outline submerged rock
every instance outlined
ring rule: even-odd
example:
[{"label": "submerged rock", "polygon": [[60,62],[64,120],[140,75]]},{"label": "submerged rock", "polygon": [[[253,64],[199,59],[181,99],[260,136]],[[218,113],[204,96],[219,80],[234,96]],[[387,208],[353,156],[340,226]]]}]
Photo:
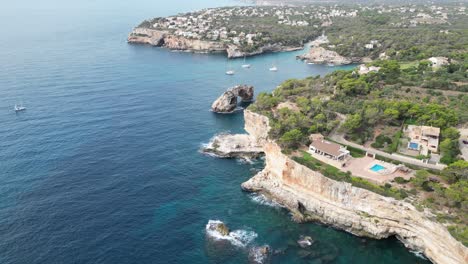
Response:
[{"label": "submerged rock", "polygon": [[249,252],[249,263],[262,264],[267,262],[269,258],[271,252],[271,248],[267,245],[263,245],[265,246],[253,247],[251,248]]},{"label": "submerged rock", "polygon": [[229,229],[223,222],[216,220],[210,220],[207,225],[206,228],[207,231],[213,231],[217,233],[222,236],[226,236],[229,235],[230,230]]},{"label": "submerged rock", "polygon": [[254,94],[254,90],[253,86],[241,85],[229,89],[225,92],[212,104],[211,108],[213,112],[220,113],[231,113],[237,108],[238,98],[240,96],[243,102],[249,102],[253,100]]},{"label": "submerged rock", "polygon": [[297,241],[298,245],[302,248],[306,248],[312,246],[312,245],[315,241],[311,238],[313,237],[307,236],[301,236],[299,240]]}]

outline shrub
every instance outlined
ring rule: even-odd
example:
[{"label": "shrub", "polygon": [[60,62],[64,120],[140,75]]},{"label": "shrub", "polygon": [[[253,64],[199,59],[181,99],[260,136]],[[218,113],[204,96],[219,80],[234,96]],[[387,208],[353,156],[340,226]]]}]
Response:
[{"label": "shrub", "polygon": [[404,184],[408,183],[408,181],[402,177],[397,177],[394,179],[396,183],[400,184]]}]

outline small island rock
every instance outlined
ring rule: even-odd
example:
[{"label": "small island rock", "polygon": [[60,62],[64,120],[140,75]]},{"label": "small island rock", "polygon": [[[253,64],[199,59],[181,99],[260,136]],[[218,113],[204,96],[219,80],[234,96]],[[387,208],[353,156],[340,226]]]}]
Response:
[{"label": "small island rock", "polygon": [[253,100],[254,94],[254,88],[251,86],[243,85],[239,85],[229,89],[225,92],[212,104],[211,108],[213,112],[220,113],[231,113],[236,109],[238,101],[238,97],[242,97],[241,98],[243,102],[248,102]]}]

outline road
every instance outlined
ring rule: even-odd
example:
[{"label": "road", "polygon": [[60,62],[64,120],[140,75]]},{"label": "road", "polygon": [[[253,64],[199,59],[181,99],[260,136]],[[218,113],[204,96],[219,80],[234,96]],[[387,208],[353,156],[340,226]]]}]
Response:
[{"label": "road", "polygon": [[[344,137],[344,135],[338,132],[339,130],[337,127],[329,136],[330,139],[344,145],[348,145],[355,148],[374,154],[376,154],[390,159],[417,166],[429,169],[442,170],[447,166],[443,164],[428,164],[423,162],[423,161],[404,156],[395,153],[391,154],[370,147],[368,148],[358,144],[348,141]],[[339,127],[343,124],[346,118],[344,115],[337,113],[338,116],[341,120]],[[467,134],[468,134],[468,129],[466,130]],[[468,146],[467,149],[468,152]]]}]

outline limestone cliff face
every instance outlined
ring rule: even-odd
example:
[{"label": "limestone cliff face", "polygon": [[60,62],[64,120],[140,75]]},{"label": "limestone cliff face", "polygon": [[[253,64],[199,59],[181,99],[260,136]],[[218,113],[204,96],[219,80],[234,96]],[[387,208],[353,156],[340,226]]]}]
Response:
[{"label": "limestone cliff face", "polygon": [[264,170],[242,185],[245,190],[262,192],[270,196],[291,210],[302,221],[319,221],[324,223],[360,236],[367,236],[375,238],[385,238],[391,236],[395,236],[399,239],[409,248],[423,252],[433,263],[454,264],[468,263],[468,249],[452,237],[444,226],[432,220],[409,203],[381,196],[369,191],[351,186],[351,184],[332,180],[319,173],[297,163],[282,153],[280,147],[275,143],[264,139],[269,129],[267,118],[257,114],[245,111],[246,129],[252,136],[258,136],[263,145],[266,158],[266,166]]},{"label": "limestone cliff face", "polygon": [[245,126],[245,130],[249,133],[249,135],[255,137],[258,143],[264,144],[266,141],[268,137],[268,133],[270,129],[269,121],[268,117],[252,112],[248,110],[245,110],[244,113]]},{"label": "limestone cliff face", "polygon": [[306,60],[306,61],[319,64],[324,63],[332,63],[338,65],[344,65],[349,64],[353,62],[357,62],[361,61],[359,59],[355,59],[347,58],[338,54],[337,52],[328,50],[322,47],[312,47],[308,53],[301,56],[298,56],[299,59]]},{"label": "limestone cliff face", "polygon": [[180,50],[198,52],[208,53],[217,52],[223,52],[226,50],[225,45],[219,42],[208,41],[191,39],[172,35],[168,35],[164,40],[164,47],[174,50]]},{"label": "limestone cliff face", "polygon": [[130,43],[134,43],[147,44],[155,46],[161,46],[163,43],[164,39],[168,33],[167,31],[151,30],[152,29],[142,28],[135,28],[132,32],[128,37],[127,41]]},{"label": "limestone cliff face", "polygon": [[238,46],[217,41],[192,39],[181,36],[177,36],[167,31],[140,27],[136,27],[129,35],[127,39],[128,43],[143,44],[148,44],[153,46],[164,47],[174,50],[194,52],[199,53],[218,53],[222,52],[227,54],[228,58],[240,58],[246,56],[253,56],[268,52],[290,51],[302,49],[304,47],[287,47],[276,44],[271,44],[261,47],[256,50],[249,52],[242,51]]},{"label": "limestone cliff face", "polygon": [[144,28],[135,28],[128,37],[127,41],[130,43],[147,44],[155,46],[161,46],[166,47],[173,50],[180,50],[187,51],[208,53],[209,52],[225,52],[226,48],[224,44],[219,42],[190,39],[184,37],[176,36],[167,31]]}]

